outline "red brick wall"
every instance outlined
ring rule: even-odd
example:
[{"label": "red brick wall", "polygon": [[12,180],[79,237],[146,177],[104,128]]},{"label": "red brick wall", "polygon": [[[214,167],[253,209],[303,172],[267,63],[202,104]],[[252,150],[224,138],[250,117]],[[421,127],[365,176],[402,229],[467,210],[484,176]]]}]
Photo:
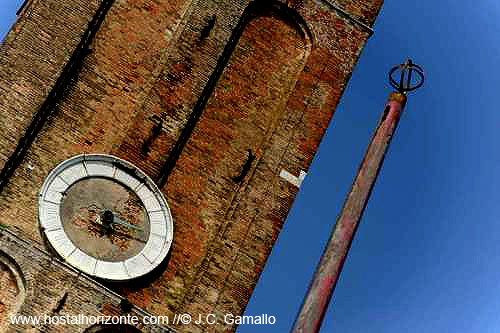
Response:
[{"label": "red brick wall", "polygon": [[[175,29],[187,4],[177,1],[165,2],[160,6],[151,1],[117,1],[112,7],[91,46],[93,52],[86,57],[77,79],[70,85],[35,141],[27,156],[9,184],[4,191],[4,195],[0,200],[0,208],[9,219],[16,221],[14,225],[21,234],[25,234],[30,238],[41,240],[36,223],[37,193],[45,177],[55,165],[71,156],[85,152],[102,152],[111,153],[121,143],[133,121],[142,97],[150,88],[156,78],[154,74],[161,68],[162,55],[168,47],[171,37],[170,31]],[[9,121],[17,119],[7,113],[6,117]],[[0,142],[9,148],[9,143],[1,140]],[[141,159],[125,157],[131,161]],[[28,107],[26,114],[35,108]],[[10,107],[7,103],[2,108]],[[33,171],[27,169],[28,165]]]},{"label": "red brick wall", "polygon": [[94,0],[86,1],[40,1],[36,0],[29,3],[3,42],[0,51],[0,130],[0,170],[4,165],[7,159],[13,152],[19,140],[23,135],[34,114],[47,96],[69,58],[73,52],[88,24],[98,7],[98,1]]},{"label": "red brick wall", "polygon": [[[43,246],[37,220],[37,195],[42,182],[53,167],[65,159],[83,152],[111,153],[132,162],[155,179],[168,176],[162,189],[172,210],[175,228],[174,242],[169,259],[162,268],[141,281],[110,286],[139,306],[155,314],[168,315],[187,312],[193,315],[215,313],[221,317],[227,313],[239,314],[243,311],[291,206],[298,188],[279,177],[280,171],[285,170],[297,176],[308,168],[369,33],[365,28],[337,13],[332,7],[314,0],[290,1],[288,6],[280,2],[264,1],[248,6],[249,1],[232,1],[116,0],[91,45],[92,53],[86,57],[77,78],[68,86],[20,165],[0,195],[0,220],[18,235]],[[74,0],[52,13],[57,27],[60,17],[80,24],[58,34],[49,31],[47,46],[37,39],[38,31],[27,14],[20,19],[1,49],[0,92],[7,97],[0,102],[0,124],[9,130],[0,133],[0,162],[5,161],[45,95],[34,88],[35,84],[50,87],[68,58],[58,56],[57,49],[70,50],[76,44],[95,5]],[[337,3],[367,25],[372,23],[381,5],[380,1],[344,0]],[[239,175],[248,155],[248,148],[256,156],[245,179],[237,183],[232,178]],[[198,332],[202,327],[182,326],[179,331]],[[32,6],[33,16],[39,15],[47,8]],[[41,67],[37,79],[30,76],[35,65]],[[39,16],[40,24],[47,24],[52,16]],[[43,48],[48,48],[47,60],[38,57]],[[31,60],[22,62],[19,55],[28,53]],[[28,82],[30,89],[18,88],[21,82]],[[234,329],[220,325],[216,330]],[[179,157],[172,152],[181,147]],[[181,133],[188,134],[183,143]]]}]

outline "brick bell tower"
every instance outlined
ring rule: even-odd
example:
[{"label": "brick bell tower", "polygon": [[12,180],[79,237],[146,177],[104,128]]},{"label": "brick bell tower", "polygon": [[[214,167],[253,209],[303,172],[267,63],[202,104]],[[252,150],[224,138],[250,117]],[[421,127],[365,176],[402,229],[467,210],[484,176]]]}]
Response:
[{"label": "brick bell tower", "polygon": [[[233,332],[237,327],[223,322],[224,314],[242,314],[362,49],[383,1],[377,0],[73,0],[26,0],[19,10],[17,20],[0,48],[0,332]],[[161,325],[92,325],[52,324],[36,325],[10,324],[11,314],[40,316],[123,315],[130,313],[137,316],[168,316],[170,321]],[[215,314],[219,325],[194,324],[194,318]],[[184,325],[173,317],[185,313],[192,316],[193,322]]]}]

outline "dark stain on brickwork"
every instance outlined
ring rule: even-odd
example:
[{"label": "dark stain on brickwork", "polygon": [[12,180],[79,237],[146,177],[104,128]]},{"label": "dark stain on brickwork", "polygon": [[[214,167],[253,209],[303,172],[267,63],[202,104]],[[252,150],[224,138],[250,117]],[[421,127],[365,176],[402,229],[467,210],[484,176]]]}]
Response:
[{"label": "dark stain on brickwork", "polygon": [[155,140],[160,134],[162,130],[163,125],[163,121],[157,116],[155,115],[150,118],[156,123],[152,126],[151,134],[148,138],[143,144],[141,149],[144,154],[148,154],[150,152],[152,144]]},{"label": "dark stain on brickwork", "polygon": [[213,29],[216,22],[216,16],[214,15],[212,15],[205,26],[203,28],[200,34],[200,42],[206,39],[209,35],[212,30]]},{"label": "dark stain on brickwork", "polygon": [[123,312],[128,313],[132,310],[133,306],[133,305],[127,298],[123,298],[120,302],[120,307]]},{"label": "dark stain on brickwork", "polygon": [[237,183],[238,183],[244,180],[244,179],[248,173],[256,156],[252,153],[252,150],[248,149],[248,157],[244,165],[243,165],[241,173],[238,176],[234,177],[233,176],[233,181]]},{"label": "dark stain on brickwork", "polygon": [[57,303],[57,304],[53,312],[57,314],[58,313],[60,312],[66,303],[68,296],[69,292],[67,291],[66,291],[61,298]]}]

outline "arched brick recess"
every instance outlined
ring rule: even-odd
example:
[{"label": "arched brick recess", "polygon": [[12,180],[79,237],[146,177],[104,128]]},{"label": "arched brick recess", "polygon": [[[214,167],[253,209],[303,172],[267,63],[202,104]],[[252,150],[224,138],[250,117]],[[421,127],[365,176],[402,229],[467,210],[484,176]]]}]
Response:
[{"label": "arched brick recess", "polygon": [[[139,290],[124,290],[132,300],[152,299],[164,296],[177,311],[186,310],[191,313],[206,313],[218,303],[219,293],[224,287],[233,267],[235,255],[244,243],[258,207],[265,211],[271,207],[262,205],[262,201],[270,197],[262,195],[277,178],[275,172],[281,156],[267,153],[279,124],[303,110],[289,110],[286,105],[309,54],[311,45],[308,34],[290,10],[271,2],[265,4],[260,1],[243,19],[244,23],[224,69],[217,80],[181,154],[163,190],[168,194],[169,203],[175,216],[176,230],[174,250],[165,274],[165,280],[176,279],[164,292],[158,294],[165,282],[160,280],[153,283],[153,288]],[[232,179],[239,175],[247,159],[249,149],[255,157],[249,172],[240,183]],[[248,300],[244,294],[234,295],[235,313],[240,312]],[[257,274],[262,268],[264,253],[260,253],[257,260],[245,267]],[[266,237],[272,238],[272,221],[267,221]],[[232,213],[240,203],[242,208],[235,217]],[[229,226],[229,221],[235,221],[234,228]],[[247,276],[244,283],[255,278]],[[226,244],[222,244],[222,238],[228,239]],[[217,268],[212,270],[215,259]],[[225,246],[230,243],[231,251]],[[261,170],[255,172],[257,165]]]},{"label": "arched brick recess", "polygon": [[[265,252],[259,248],[249,251],[243,249],[251,236],[249,230],[259,219],[263,225],[260,233],[269,245],[273,240],[274,221],[264,219],[274,204],[270,194],[277,179],[276,172],[283,151],[270,152],[279,125],[304,110],[287,109],[286,105],[309,55],[311,44],[308,34],[291,11],[276,5],[265,6],[260,2],[261,7],[249,14],[248,21],[231,56],[208,101],[202,116],[167,186],[169,193],[182,191],[190,187],[171,186],[188,175],[187,168],[198,175],[196,185],[203,186],[199,193],[211,193],[209,200],[199,197],[199,217],[192,222],[199,225],[200,234],[210,246],[199,246],[205,252],[204,259],[197,271],[195,286],[184,300],[186,308],[192,312],[215,313],[224,305],[225,313],[238,313],[243,310],[248,300],[245,290],[251,290],[253,281],[264,266]],[[233,177],[238,176],[247,160],[249,149],[256,157],[244,180],[235,184]],[[244,259],[245,265],[234,263]],[[229,295],[225,294],[227,290],[234,290]],[[286,143],[281,148],[286,151]],[[234,280],[234,274],[240,277]]]},{"label": "arched brick recess", "polygon": [[142,332],[138,329],[132,326],[128,325],[96,325],[84,331],[84,333],[140,333]]},{"label": "arched brick recess", "polygon": [[24,301],[25,295],[25,285],[20,271],[16,263],[9,257],[0,251],[0,332],[7,332],[7,327],[10,321],[8,316],[15,315]]}]

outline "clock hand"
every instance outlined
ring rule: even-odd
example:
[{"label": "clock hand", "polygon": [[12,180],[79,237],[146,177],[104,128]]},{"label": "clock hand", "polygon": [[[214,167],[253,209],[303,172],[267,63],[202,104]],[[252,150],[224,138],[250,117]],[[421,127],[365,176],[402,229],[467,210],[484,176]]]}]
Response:
[{"label": "clock hand", "polygon": [[116,235],[128,238],[144,244],[148,243],[147,242],[147,239],[144,239],[144,233],[141,232],[141,236],[143,236],[143,238],[140,238],[138,237],[125,232],[117,231],[119,230],[115,230],[112,232]]},{"label": "clock hand", "polygon": [[115,215],[111,224],[118,224],[123,225],[130,228],[143,232],[144,231],[143,229],[131,224],[127,223],[123,221]]}]

